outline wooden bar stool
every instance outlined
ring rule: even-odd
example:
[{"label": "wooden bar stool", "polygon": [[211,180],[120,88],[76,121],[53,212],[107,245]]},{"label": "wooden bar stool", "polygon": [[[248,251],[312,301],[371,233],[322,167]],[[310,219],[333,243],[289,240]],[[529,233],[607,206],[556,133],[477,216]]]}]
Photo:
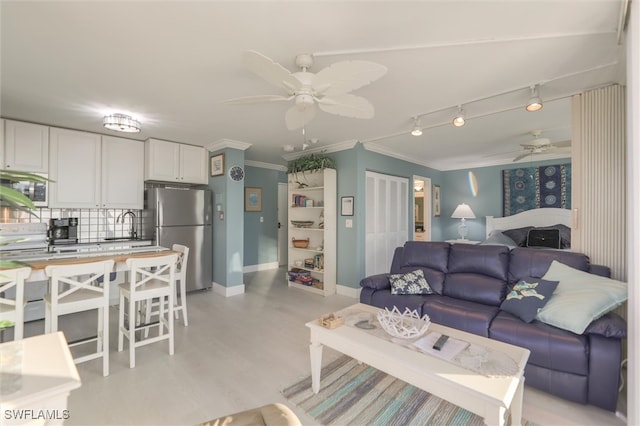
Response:
[{"label": "wooden bar stool", "polygon": [[113,269],[114,264],[113,260],[95,262],[63,265],[50,265],[45,268],[45,272],[50,280],[50,292],[44,296],[45,304],[45,333],[50,333],[58,331],[58,318],[63,315],[97,309],[98,315],[97,336],[69,343],[70,347],[97,341],[96,353],[73,358],[76,364],[102,357],[103,361],[103,376],[109,376],[109,298],[110,274]]},{"label": "wooden bar stool", "polygon": [[[31,272],[31,268],[25,267],[0,271],[0,321],[11,321],[14,325],[14,340],[20,340],[23,338],[24,322],[24,282]],[[15,289],[15,298],[7,297],[7,294],[11,289]]]},{"label": "wooden bar stool", "polygon": [[[119,285],[120,294],[118,338],[118,351],[122,351],[124,347],[124,336],[129,340],[130,368],[135,368],[135,348],[166,339],[169,339],[169,354],[174,355],[174,331],[173,310],[174,306],[177,254],[169,255],[127,259],[126,263],[129,270],[128,281]],[[138,316],[136,307],[139,302],[152,303],[154,298],[158,298],[159,318],[157,322],[151,323],[142,323]],[[136,342],[136,331],[149,329],[158,326],[158,336],[140,339]],[[128,314],[128,323],[125,325],[125,309]],[[164,333],[166,328],[167,334]]]}]

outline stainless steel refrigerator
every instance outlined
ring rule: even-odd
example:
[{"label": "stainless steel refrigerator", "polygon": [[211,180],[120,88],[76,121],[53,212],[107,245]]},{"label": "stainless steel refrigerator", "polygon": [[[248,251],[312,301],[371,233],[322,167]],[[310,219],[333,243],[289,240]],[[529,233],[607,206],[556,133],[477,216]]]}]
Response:
[{"label": "stainless steel refrigerator", "polygon": [[212,191],[205,189],[147,187],[145,191],[145,237],[154,239],[157,245],[170,248],[174,244],[182,244],[190,248],[187,269],[186,291],[191,291],[210,288],[212,284]]}]

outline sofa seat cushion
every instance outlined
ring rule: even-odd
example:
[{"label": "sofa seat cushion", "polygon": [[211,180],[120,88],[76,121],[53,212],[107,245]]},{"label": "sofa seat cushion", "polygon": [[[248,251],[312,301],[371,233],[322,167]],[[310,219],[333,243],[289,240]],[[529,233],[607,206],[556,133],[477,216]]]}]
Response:
[{"label": "sofa seat cushion", "polygon": [[502,246],[478,246],[463,244],[453,244],[450,250],[448,272],[445,280],[443,294],[450,297],[494,306],[499,306],[506,296],[509,255],[509,248]]},{"label": "sofa seat cushion", "polygon": [[390,274],[403,274],[420,269],[423,271],[425,278],[435,293],[442,294],[444,281],[448,262],[450,245],[445,242],[431,242],[407,241],[402,248],[396,248]]},{"label": "sofa seat cushion", "polygon": [[529,363],[552,370],[581,375],[587,375],[589,371],[589,344],[586,336],[576,334],[536,321],[526,323],[506,312],[501,312],[492,322],[489,335],[490,338],[526,348],[531,351]]},{"label": "sofa seat cushion", "polygon": [[589,271],[590,267],[589,259],[585,254],[574,252],[559,250],[551,250],[519,247],[512,250],[510,257],[508,279],[509,284],[513,285],[520,280],[526,277],[530,277],[541,278],[546,274],[552,262],[555,260],[574,268],[583,271]]},{"label": "sofa seat cushion", "polygon": [[387,307],[390,311],[395,305],[403,313],[407,307],[411,310],[416,310],[422,316],[422,307],[426,299],[435,295],[394,295],[388,290],[374,292],[370,297],[370,302],[366,302],[369,304],[381,308]]},{"label": "sofa seat cushion", "polygon": [[427,314],[432,322],[478,335],[488,337],[489,329],[492,320],[499,312],[499,307],[489,306],[473,302],[453,298],[445,296],[431,295],[425,298],[422,310],[422,315]]}]

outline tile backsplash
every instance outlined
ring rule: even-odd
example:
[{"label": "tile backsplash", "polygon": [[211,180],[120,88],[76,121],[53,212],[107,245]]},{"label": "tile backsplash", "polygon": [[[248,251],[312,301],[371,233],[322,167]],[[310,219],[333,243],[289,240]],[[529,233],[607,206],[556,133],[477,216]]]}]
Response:
[{"label": "tile backsplash", "polygon": [[[31,213],[7,207],[0,207],[0,223],[20,223],[41,222],[48,223],[50,218],[64,218],[75,217],[79,218],[78,235],[79,243],[88,243],[100,241],[106,238],[129,238],[132,219],[139,238],[144,228],[143,210],[113,209],[60,209],[38,208]],[[129,214],[124,218],[124,223],[116,223],[117,218],[129,210],[135,214],[135,220]]]}]

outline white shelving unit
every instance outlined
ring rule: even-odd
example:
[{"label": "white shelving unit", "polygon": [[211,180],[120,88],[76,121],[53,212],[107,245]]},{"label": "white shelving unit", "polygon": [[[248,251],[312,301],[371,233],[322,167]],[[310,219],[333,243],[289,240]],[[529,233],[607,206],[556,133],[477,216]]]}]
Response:
[{"label": "white shelving unit", "polygon": [[[335,169],[325,169],[321,171],[292,174],[288,174],[288,190],[289,198],[288,221],[288,238],[289,242],[287,279],[289,286],[325,296],[336,293],[336,219],[337,210],[336,191],[337,185]],[[295,281],[293,273],[309,277],[312,281],[306,283]],[[295,247],[292,240],[308,240],[307,248]],[[309,222],[304,226],[296,226],[293,222]]]}]

